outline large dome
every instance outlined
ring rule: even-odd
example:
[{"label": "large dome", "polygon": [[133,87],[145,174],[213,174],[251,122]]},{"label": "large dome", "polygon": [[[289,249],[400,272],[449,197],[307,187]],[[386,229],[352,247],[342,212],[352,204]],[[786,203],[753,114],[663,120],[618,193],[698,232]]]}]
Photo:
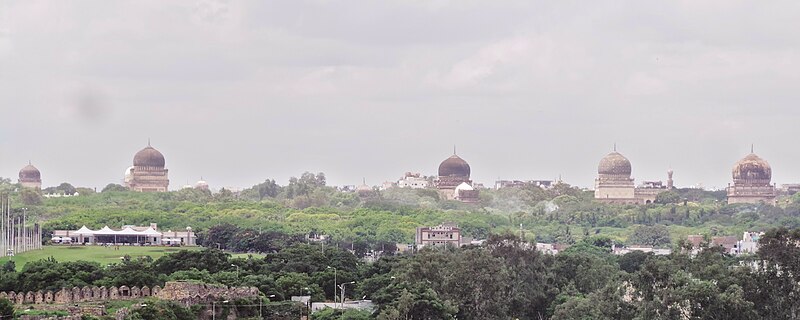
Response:
[{"label": "large dome", "polygon": [[769,183],[771,179],[771,167],[767,161],[761,158],[754,153],[750,153],[734,165],[732,172],[734,182],[740,181],[759,182]]},{"label": "large dome", "polygon": [[39,170],[35,167],[33,165],[29,164],[20,170],[19,175],[19,179],[23,181],[32,181],[30,180],[36,181],[41,180],[41,174]]},{"label": "large dome", "polygon": [[618,152],[615,151],[610,153],[603,158],[601,160],[598,167],[598,173],[602,175],[621,175],[630,176],[632,171],[631,168],[631,164],[629,160]]},{"label": "large dome", "polygon": [[450,157],[444,160],[440,165],[438,171],[438,176],[453,176],[469,178],[470,174],[470,167],[468,163],[461,158],[454,154]]},{"label": "large dome", "polygon": [[163,155],[157,150],[148,145],[148,146],[137,153],[134,158],[133,165],[137,167],[158,167],[162,168],[165,167],[165,159]]}]

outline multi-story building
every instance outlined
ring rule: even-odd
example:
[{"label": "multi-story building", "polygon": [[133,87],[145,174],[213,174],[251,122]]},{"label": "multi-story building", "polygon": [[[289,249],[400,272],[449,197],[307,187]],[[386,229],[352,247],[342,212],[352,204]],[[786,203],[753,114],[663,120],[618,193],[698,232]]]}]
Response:
[{"label": "multi-story building", "polygon": [[460,229],[456,224],[446,223],[441,225],[433,227],[418,227],[416,230],[416,240],[415,242],[418,249],[428,246],[437,247],[449,246],[460,247],[462,239]]},{"label": "multi-story building", "polygon": [[397,187],[403,188],[422,189],[430,187],[430,182],[424,177],[419,173],[406,172],[402,178],[397,181]]}]

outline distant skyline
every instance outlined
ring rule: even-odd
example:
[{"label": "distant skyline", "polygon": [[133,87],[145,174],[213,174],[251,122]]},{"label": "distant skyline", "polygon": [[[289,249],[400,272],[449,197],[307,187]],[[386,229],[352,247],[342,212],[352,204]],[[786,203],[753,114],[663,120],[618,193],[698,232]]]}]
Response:
[{"label": "distant skyline", "polygon": [[472,179],[490,186],[497,179],[553,179],[558,177],[575,186],[592,187],[600,159],[614,148],[631,160],[635,181],[666,179],[666,169],[673,168],[676,186],[727,187],[732,166],[755,146],[755,152],[772,165],[774,184],[800,182],[800,149],[792,145],[798,133],[800,91],[796,87],[800,72],[799,2],[783,1],[765,3],[731,2],[606,3],[517,1],[311,1],[200,1],[188,2],[136,1],[0,1],[0,175],[16,181],[18,171],[30,161],[41,170],[44,187],[66,182],[99,189],[109,183],[120,183],[136,152],[146,146],[148,138],[165,156],[173,190],[203,178],[213,187],[248,187],[272,177],[282,184],[305,171],[325,172],[331,185],[377,184],[398,179],[408,170],[434,176],[439,163],[452,154],[453,144],[472,168]]}]

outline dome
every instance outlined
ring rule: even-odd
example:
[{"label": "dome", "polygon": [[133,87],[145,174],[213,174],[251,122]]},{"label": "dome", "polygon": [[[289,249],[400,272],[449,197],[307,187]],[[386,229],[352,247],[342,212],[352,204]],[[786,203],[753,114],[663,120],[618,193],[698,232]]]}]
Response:
[{"label": "dome", "polygon": [[209,185],[206,181],[202,179],[202,176],[200,180],[195,184],[195,188],[198,189],[209,189]]},{"label": "dome", "polygon": [[20,180],[35,181],[41,180],[41,176],[40,172],[37,168],[30,164],[20,170],[19,174],[19,178]]},{"label": "dome", "polygon": [[456,193],[460,191],[470,191],[474,190],[474,188],[465,182],[463,182],[455,188],[455,191]]},{"label": "dome", "polygon": [[129,183],[133,178],[133,173],[134,167],[132,166],[127,169],[126,170],[124,176],[124,181],[125,183]]},{"label": "dome", "polygon": [[470,174],[470,167],[468,163],[458,156],[454,154],[450,157],[444,160],[440,165],[438,171],[438,176],[453,176],[469,178]]},{"label": "dome", "polygon": [[629,160],[618,152],[614,151],[602,158],[599,164],[598,173],[602,175],[620,175],[631,176],[631,164]]},{"label": "dome", "polygon": [[732,174],[734,181],[757,181],[769,183],[771,179],[771,167],[766,160],[761,158],[754,153],[750,153],[742,159],[736,163],[732,170]]},{"label": "dome", "polygon": [[134,166],[141,167],[165,167],[165,160],[163,155],[157,150],[148,145],[148,146],[137,153],[134,158]]}]

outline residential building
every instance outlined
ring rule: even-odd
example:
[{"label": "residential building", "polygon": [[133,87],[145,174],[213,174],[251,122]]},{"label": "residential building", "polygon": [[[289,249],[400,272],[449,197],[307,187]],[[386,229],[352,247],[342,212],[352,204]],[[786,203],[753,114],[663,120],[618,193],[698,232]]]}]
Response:
[{"label": "residential building", "polygon": [[421,249],[427,246],[438,247],[449,246],[460,247],[462,243],[462,239],[460,229],[457,225],[448,223],[446,223],[441,225],[433,227],[418,227],[416,230],[416,239],[415,243],[418,249]]}]

